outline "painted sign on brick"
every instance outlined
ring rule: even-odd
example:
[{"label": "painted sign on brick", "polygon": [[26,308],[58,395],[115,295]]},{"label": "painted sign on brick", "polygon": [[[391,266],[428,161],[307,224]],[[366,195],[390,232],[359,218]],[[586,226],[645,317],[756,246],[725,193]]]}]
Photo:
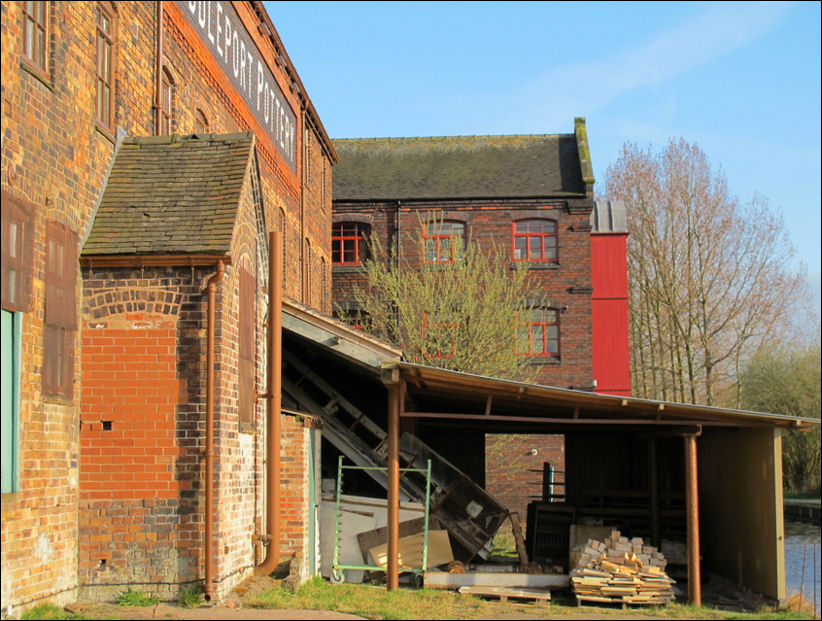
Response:
[{"label": "painted sign on brick", "polygon": [[233,84],[243,97],[293,171],[296,171],[296,117],[257,47],[251,39],[230,2],[214,1],[184,1],[178,0],[178,4]]}]

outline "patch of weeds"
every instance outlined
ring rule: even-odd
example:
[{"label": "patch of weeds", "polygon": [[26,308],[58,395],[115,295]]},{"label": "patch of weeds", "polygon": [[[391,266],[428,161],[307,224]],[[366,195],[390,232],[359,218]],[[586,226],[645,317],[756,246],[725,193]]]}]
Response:
[{"label": "patch of weeds", "polygon": [[76,614],[72,614],[57,606],[52,604],[44,603],[36,606],[24,612],[20,618],[23,620],[75,620],[84,619],[85,617]]},{"label": "patch of weeds", "polygon": [[121,606],[133,606],[146,607],[155,605],[159,602],[159,598],[155,596],[149,595],[139,590],[134,590],[130,587],[124,592],[120,593],[117,599],[117,604]]},{"label": "patch of weeds", "polygon": [[195,608],[199,606],[201,602],[201,596],[203,592],[202,586],[198,583],[197,583],[185,588],[180,594],[178,600],[179,605],[185,608]]}]

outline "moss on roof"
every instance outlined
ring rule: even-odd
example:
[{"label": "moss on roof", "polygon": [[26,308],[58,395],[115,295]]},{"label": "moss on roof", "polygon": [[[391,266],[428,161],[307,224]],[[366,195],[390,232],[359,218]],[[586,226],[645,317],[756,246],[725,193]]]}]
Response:
[{"label": "moss on roof", "polygon": [[203,253],[226,254],[229,249],[243,184],[254,145],[254,135],[248,132],[222,135],[206,134],[183,136],[132,137],[124,140],[119,149],[88,239],[82,251],[83,256],[135,254],[170,254]]},{"label": "moss on roof", "polygon": [[333,140],[341,161],[334,168],[334,200],[541,197],[584,195],[586,190],[582,174],[576,134],[547,134],[542,135],[473,136],[349,139]]}]

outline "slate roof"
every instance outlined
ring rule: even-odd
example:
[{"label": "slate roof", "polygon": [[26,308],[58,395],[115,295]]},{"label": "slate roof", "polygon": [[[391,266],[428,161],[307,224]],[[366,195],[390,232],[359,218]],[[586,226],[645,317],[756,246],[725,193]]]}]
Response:
[{"label": "slate roof", "polygon": [[186,136],[131,137],[124,140],[117,153],[90,235],[83,248],[82,256],[138,254],[228,254],[243,183],[254,146],[254,135],[250,132],[229,134],[197,134]]},{"label": "slate roof", "polygon": [[332,140],[341,161],[333,168],[333,200],[539,197],[583,196],[586,192],[576,134],[546,134],[540,135],[467,136],[398,138],[343,139]]}]

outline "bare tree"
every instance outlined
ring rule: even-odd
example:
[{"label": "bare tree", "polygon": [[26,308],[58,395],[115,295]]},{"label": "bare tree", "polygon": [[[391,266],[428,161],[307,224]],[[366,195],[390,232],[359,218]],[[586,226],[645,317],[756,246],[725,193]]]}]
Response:
[{"label": "bare tree", "polygon": [[[539,305],[539,292],[530,290],[524,268],[510,269],[510,262],[493,243],[482,249],[469,239],[463,249],[461,237],[452,237],[456,261],[415,264],[407,256],[424,256],[426,246],[419,226],[419,235],[406,239],[419,248],[419,252],[397,257],[393,250],[384,248],[376,237],[369,241],[372,258],[363,265],[368,283],[354,289],[354,298],[360,308],[360,321],[365,329],[375,335],[401,347],[409,361],[466,372],[533,382],[539,367],[530,364],[530,356],[518,354],[515,349],[515,316]],[[337,308],[338,315],[345,316],[346,310]]]},{"label": "bare tree", "polygon": [[638,396],[725,405],[740,406],[739,377],[742,364],[755,353],[782,340],[790,326],[789,315],[804,287],[804,274],[791,269],[792,250],[781,219],[764,198],[756,197],[744,205],[729,193],[723,173],[713,170],[700,148],[681,139],[672,141],[659,154],[626,143],[618,160],[607,169],[605,184],[607,197],[626,201],[630,233],[628,250],[631,314],[632,381]]}]

